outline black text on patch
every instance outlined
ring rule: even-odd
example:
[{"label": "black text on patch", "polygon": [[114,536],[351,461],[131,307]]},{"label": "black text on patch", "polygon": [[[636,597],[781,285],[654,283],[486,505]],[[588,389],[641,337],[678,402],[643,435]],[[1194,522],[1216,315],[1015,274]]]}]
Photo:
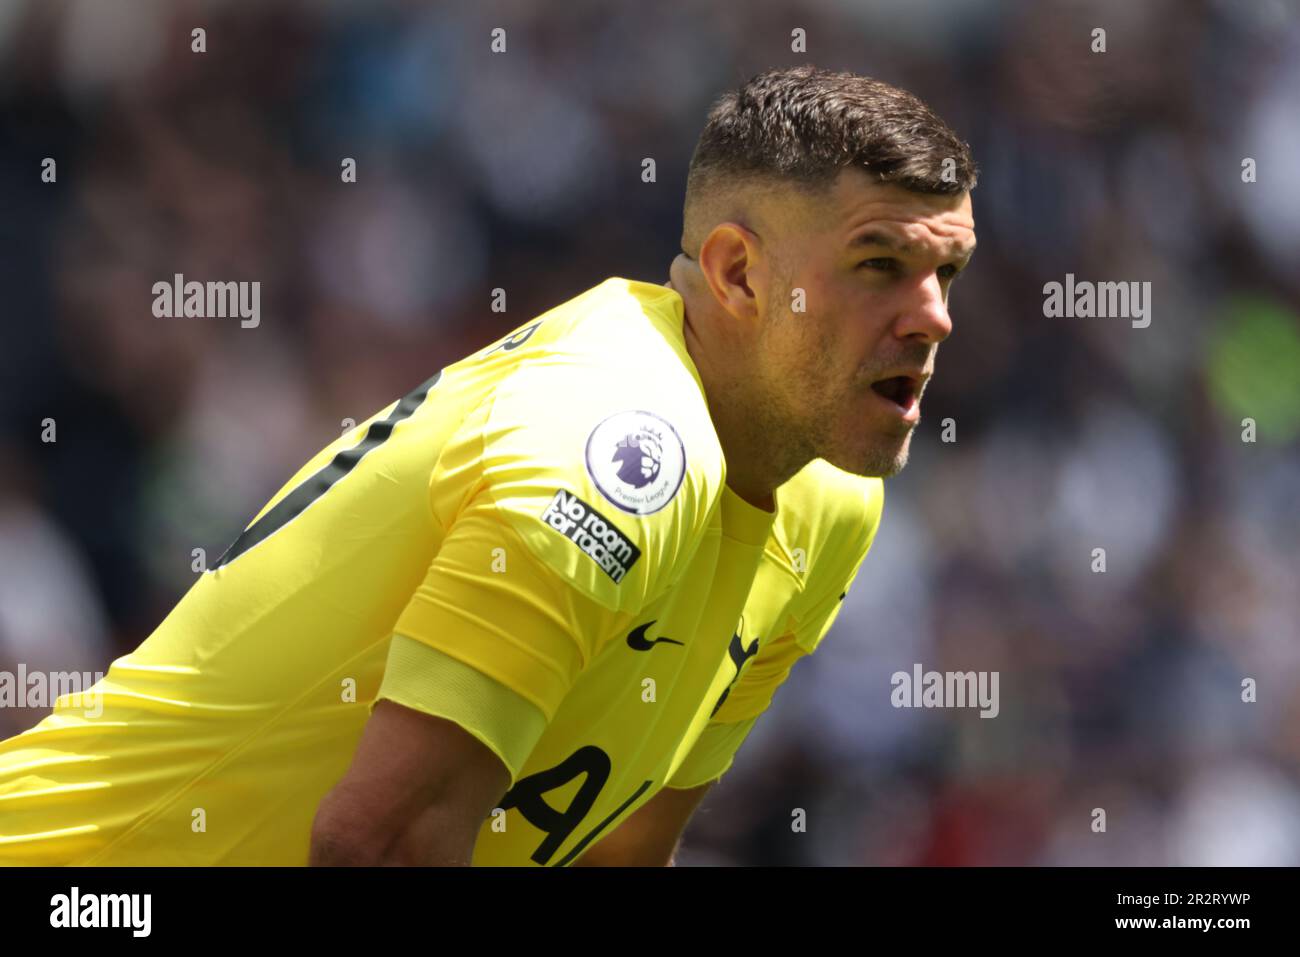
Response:
[{"label": "black text on patch", "polygon": [[602,514],[578,496],[563,490],[557,490],[541,517],[546,524],[570,540],[593,560],[618,585],[642,554],[640,550]]}]

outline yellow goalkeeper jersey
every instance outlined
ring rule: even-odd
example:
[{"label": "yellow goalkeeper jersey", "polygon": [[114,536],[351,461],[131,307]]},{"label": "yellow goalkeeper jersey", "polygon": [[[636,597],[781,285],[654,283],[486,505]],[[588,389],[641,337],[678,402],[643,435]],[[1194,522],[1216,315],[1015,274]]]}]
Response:
[{"label": "yellow goalkeeper jersey", "polygon": [[849,475],[817,459],[775,492],[774,514],[734,495],[697,371],[683,341],[683,300],[668,287],[614,277],[517,328],[509,336],[446,368],[323,449],[285,484],[136,651],[116,660],[89,695],[63,697],[36,727],[0,743],[0,864],[93,865],[306,864],[316,807],[346,770],[377,697],[457,722],[495,752],[510,771],[511,787],[481,828],[473,863],[566,866],[664,787],[690,787],[718,778],[796,660],[817,648],[875,535],[884,498],[881,480]]}]

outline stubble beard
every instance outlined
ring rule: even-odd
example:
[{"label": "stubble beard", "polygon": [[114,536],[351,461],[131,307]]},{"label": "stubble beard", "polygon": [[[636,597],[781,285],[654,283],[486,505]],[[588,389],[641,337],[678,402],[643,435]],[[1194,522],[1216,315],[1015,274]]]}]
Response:
[{"label": "stubble beard", "polygon": [[[870,403],[869,384],[863,377],[845,381],[843,370],[836,365],[837,347],[834,337],[800,336],[793,355],[799,371],[785,375],[774,391],[780,397],[779,410],[755,417],[755,426],[782,436],[781,447],[791,451],[791,459],[803,463],[819,457],[845,472],[866,477],[891,477],[901,472],[908,462],[912,427],[900,432],[882,425],[879,420],[865,411]],[[811,322],[804,330],[817,328]],[[773,319],[790,321],[788,316]]]},{"label": "stubble beard", "polygon": [[861,387],[851,387],[844,390],[822,409],[819,418],[827,424],[818,455],[843,471],[866,477],[889,478],[901,472],[908,462],[912,429],[903,432],[881,427],[875,417],[863,412],[853,419],[848,410],[865,410],[870,400]]}]

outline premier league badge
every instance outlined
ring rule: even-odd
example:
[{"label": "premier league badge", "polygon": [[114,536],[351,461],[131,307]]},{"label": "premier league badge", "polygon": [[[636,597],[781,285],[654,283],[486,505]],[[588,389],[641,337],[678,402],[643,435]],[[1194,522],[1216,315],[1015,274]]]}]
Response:
[{"label": "premier league badge", "polygon": [[637,515],[649,515],[661,509],[673,499],[684,477],[685,455],[683,443],[671,424],[657,415],[645,411],[631,410],[610,415],[592,430],[586,445],[586,463],[588,471],[602,495],[622,510]]}]

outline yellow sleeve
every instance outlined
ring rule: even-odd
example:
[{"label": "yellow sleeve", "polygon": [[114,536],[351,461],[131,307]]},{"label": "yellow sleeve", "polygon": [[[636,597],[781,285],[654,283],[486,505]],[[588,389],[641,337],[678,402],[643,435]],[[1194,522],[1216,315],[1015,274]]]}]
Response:
[{"label": "yellow sleeve", "polygon": [[[548,724],[589,659],[598,634],[616,633],[626,616],[598,604],[537,560],[508,523],[502,521],[494,501],[483,491],[465,508],[445,538],[423,579],[393,627],[394,633],[410,638],[481,672],[536,708]],[[435,712],[437,689],[431,689],[423,709]]]},{"label": "yellow sleeve", "polygon": [[378,696],[409,708],[452,721],[472,734],[499,757],[510,772],[511,787],[517,779],[527,758],[546,727],[546,717],[537,707],[499,682],[424,643],[400,634],[394,634]]},{"label": "yellow sleeve", "polygon": [[[776,691],[787,679],[796,661],[808,654],[795,632],[789,632],[770,642],[750,661],[736,681],[723,704],[712,717],[689,754],[667,785],[676,788],[690,788],[720,778],[731,766],[738,750],[759,718],[768,708]],[[837,601],[820,624],[808,627],[821,629],[817,640],[828,631],[838,612],[841,603]]]},{"label": "yellow sleeve", "polygon": [[729,723],[757,717],[768,708],[776,690],[787,678],[796,661],[807,653],[797,640],[795,633],[787,633],[763,645],[737,678],[723,704],[712,717],[712,722]]},{"label": "yellow sleeve", "polygon": [[818,550],[818,557],[809,574],[809,590],[788,617],[788,631],[763,645],[738,676],[722,706],[716,712],[670,785],[676,787],[689,787],[721,776],[731,766],[735,753],[760,715],[767,710],[777,689],[785,682],[796,662],[814,651],[831,628],[842,609],[842,603],[876,537],[883,503],[883,490],[876,484],[865,499],[865,509],[854,524],[857,535],[839,537],[839,549]]},{"label": "yellow sleeve", "polygon": [[[612,636],[623,635],[647,600],[679,579],[706,533],[721,483],[721,460],[691,463],[685,449],[703,451],[696,417],[707,410],[654,404],[652,395],[628,409],[628,397],[575,369],[570,375],[551,367],[544,378],[525,368],[510,375],[446,440],[429,481],[430,516],[443,533],[437,552],[394,625],[393,632],[437,654],[418,656],[404,642],[394,647],[396,672],[385,675],[385,693],[400,690],[403,705],[453,719],[480,738],[516,773],[584,669]],[[641,483],[619,483],[620,470],[628,468]],[[489,681],[470,681],[464,669],[474,670]]]},{"label": "yellow sleeve", "polygon": [[838,600],[816,611],[802,628],[779,637],[762,648],[737,679],[723,704],[712,717],[685,760],[668,783],[669,787],[687,789],[718,779],[730,768],[738,750],[759,718],[768,708],[776,691],[787,679],[796,661],[808,654],[800,635],[815,635],[814,647],[829,630],[837,616],[842,603]]},{"label": "yellow sleeve", "polygon": [[805,653],[812,654],[831,628],[839,614],[843,601],[857,576],[879,529],[883,505],[883,483],[877,480],[871,484],[864,501],[864,510],[857,524],[856,534],[845,534],[840,539],[840,550],[830,549],[829,561],[824,560],[811,567],[808,590],[795,613],[795,640]]},{"label": "yellow sleeve", "polygon": [[757,717],[734,722],[712,722],[708,724],[683,763],[665,786],[677,789],[690,789],[718,779],[729,769],[739,748],[756,722]]}]

